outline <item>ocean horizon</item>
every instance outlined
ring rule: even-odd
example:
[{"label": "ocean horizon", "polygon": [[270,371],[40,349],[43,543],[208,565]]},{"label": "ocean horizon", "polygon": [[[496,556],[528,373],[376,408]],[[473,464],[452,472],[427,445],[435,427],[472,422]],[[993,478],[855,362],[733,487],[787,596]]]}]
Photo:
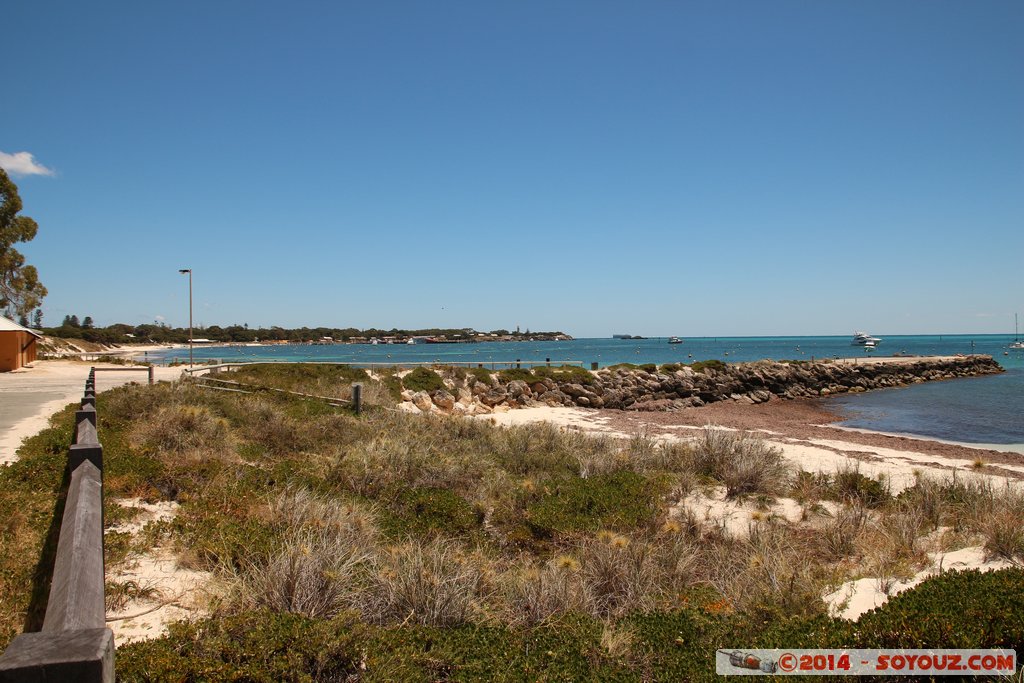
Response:
[{"label": "ocean horizon", "polygon": [[[1024,352],[1007,349],[1014,335],[897,335],[885,336],[873,353],[852,345],[849,336],[686,337],[681,344],[668,344],[668,338],[629,339],[595,338],[553,342],[486,342],[462,344],[370,344],[231,346],[198,345],[192,350],[195,362],[334,362],[365,366],[410,363],[474,363],[493,368],[513,361],[559,364],[576,361],[589,368],[593,362],[602,368],[621,363],[648,364],[682,363],[716,359],[726,362],[747,362],[759,360],[804,360],[863,356],[984,354],[993,356],[1007,371],[1001,375],[919,384],[908,387],[837,396],[824,401],[844,418],[842,426],[974,444],[1024,445]],[[155,363],[188,362],[188,350],[179,348],[145,354]]]}]

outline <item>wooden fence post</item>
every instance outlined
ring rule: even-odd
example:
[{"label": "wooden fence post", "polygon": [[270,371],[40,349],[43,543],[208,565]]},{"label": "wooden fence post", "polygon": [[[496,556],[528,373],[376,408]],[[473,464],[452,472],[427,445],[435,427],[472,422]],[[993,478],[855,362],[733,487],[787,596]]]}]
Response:
[{"label": "wooden fence post", "polygon": [[362,393],[363,385],[360,383],[354,383],[352,386],[352,400],[354,409],[356,414],[361,414],[362,410]]}]

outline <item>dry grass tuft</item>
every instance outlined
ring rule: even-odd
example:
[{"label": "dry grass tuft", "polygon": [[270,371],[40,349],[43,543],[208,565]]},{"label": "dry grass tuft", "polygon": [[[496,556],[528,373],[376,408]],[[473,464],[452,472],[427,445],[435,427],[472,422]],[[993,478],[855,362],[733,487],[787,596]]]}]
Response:
[{"label": "dry grass tuft", "polygon": [[256,605],[278,611],[297,613],[312,618],[329,618],[344,608],[349,602],[361,568],[370,558],[367,549],[353,544],[339,543],[336,535],[327,529],[315,530],[307,529],[290,535],[284,543],[284,547],[264,565],[250,568],[243,580],[242,588],[247,600]]},{"label": "dry grass tuft", "polygon": [[435,540],[428,543],[416,541],[393,547],[377,556],[367,586],[356,598],[358,607],[366,620],[377,623],[410,622],[431,626],[450,626],[466,623],[480,608],[486,592],[485,575],[489,573],[489,563],[479,554],[464,552],[455,541]]},{"label": "dry grass tuft", "polygon": [[1000,558],[1017,564],[1024,563],[1024,492],[1012,489],[1008,485],[1001,490],[989,485],[985,494],[977,497],[969,523],[971,528],[985,537],[984,548],[989,559]]},{"label": "dry grass tuft", "polygon": [[720,538],[703,549],[703,560],[708,582],[725,598],[733,609],[764,618],[773,618],[779,616],[808,616],[821,613],[825,608],[821,597],[825,583],[820,566],[811,560],[814,550],[811,538],[783,525],[772,523],[764,523],[751,526],[749,537],[742,539]]},{"label": "dry grass tuft", "polygon": [[600,642],[601,647],[606,657],[615,661],[629,661],[634,657],[633,646],[635,638],[635,633],[629,626],[624,624],[618,625],[606,622],[603,626]]},{"label": "dry grass tuft", "polygon": [[654,548],[650,543],[623,535],[602,531],[595,536],[582,539],[577,548],[582,577],[587,590],[590,613],[601,617],[618,616],[632,610],[644,611],[652,608],[663,592],[663,572]]},{"label": "dry grass tuft", "polygon": [[239,411],[240,430],[246,439],[259,445],[269,453],[281,455],[303,451],[306,439],[298,421],[289,417],[280,407],[263,398],[249,398],[244,404],[244,410]]},{"label": "dry grass tuft", "polygon": [[844,505],[822,529],[822,541],[826,556],[835,559],[841,559],[855,555],[857,551],[859,537],[867,525],[869,518],[869,511],[863,506],[855,502],[850,505]]},{"label": "dry grass tuft", "polygon": [[241,602],[277,610],[301,614],[311,618],[329,618],[351,603],[354,590],[358,587],[365,567],[373,557],[377,532],[371,514],[357,506],[316,496],[305,490],[291,490],[270,501],[269,510],[273,525],[277,527],[283,540],[282,547],[264,563],[251,563],[241,572]]},{"label": "dry grass tuft", "polygon": [[214,415],[208,408],[201,406],[171,404],[157,409],[148,420],[138,422],[133,435],[135,442],[162,451],[177,453],[200,450],[219,451],[229,451],[232,440],[227,421]]},{"label": "dry grass tuft", "polygon": [[745,433],[738,433],[707,427],[694,445],[692,459],[694,469],[700,474],[711,477],[725,484],[727,498],[734,498],[740,495],[755,493],[774,494],[788,487],[789,471],[784,462],[780,450],[769,446],[762,440]]},{"label": "dry grass tuft", "polygon": [[509,622],[526,625],[535,625],[545,623],[560,615],[570,612],[584,612],[591,603],[581,576],[579,560],[567,555],[561,555],[550,560],[542,566],[538,566],[528,559],[523,559],[524,565],[513,568],[502,577],[504,602]]}]

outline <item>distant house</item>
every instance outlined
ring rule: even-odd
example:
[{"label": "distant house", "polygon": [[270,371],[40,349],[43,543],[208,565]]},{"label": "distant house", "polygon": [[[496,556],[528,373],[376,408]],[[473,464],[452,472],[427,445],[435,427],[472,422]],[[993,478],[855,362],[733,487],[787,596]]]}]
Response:
[{"label": "distant house", "polygon": [[39,332],[22,326],[7,318],[0,316],[0,372],[6,372],[19,369],[36,360],[37,352],[37,341],[43,336]]}]

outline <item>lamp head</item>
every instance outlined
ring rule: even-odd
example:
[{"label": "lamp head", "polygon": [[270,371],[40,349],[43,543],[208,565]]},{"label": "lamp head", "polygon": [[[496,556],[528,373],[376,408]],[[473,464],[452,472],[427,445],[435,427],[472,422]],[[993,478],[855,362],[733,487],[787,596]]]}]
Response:
[{"label": "lamp head", "polygon": [[191,269],[179,269],[179,273],[183,274],[190,273],[191,273]]}]

